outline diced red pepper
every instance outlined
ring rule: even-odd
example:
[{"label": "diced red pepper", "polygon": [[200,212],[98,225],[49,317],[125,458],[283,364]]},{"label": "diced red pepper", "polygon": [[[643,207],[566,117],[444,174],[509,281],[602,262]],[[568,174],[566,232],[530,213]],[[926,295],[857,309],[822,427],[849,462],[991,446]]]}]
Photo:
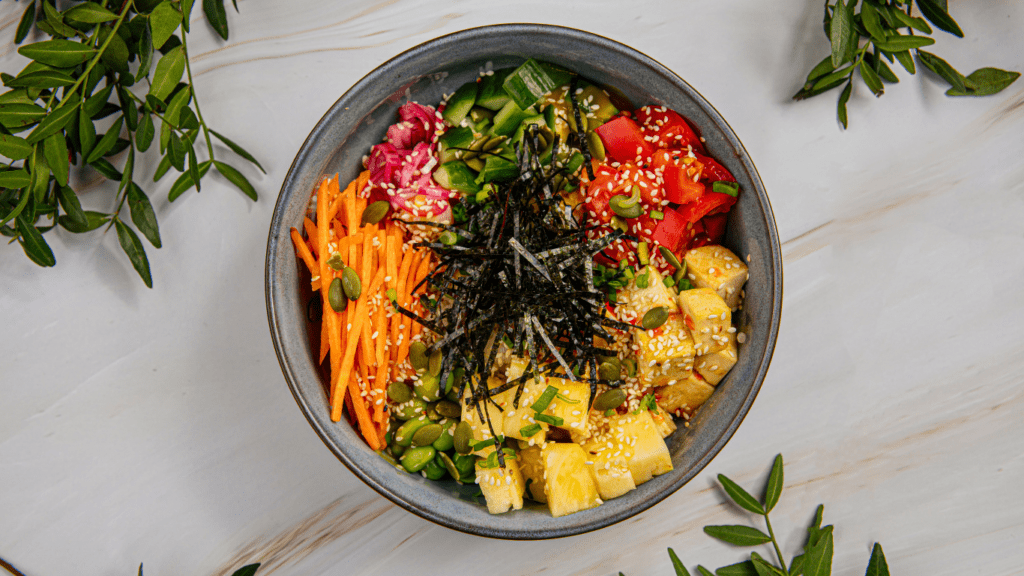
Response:
[{"label": "diced red pepper", "polygon": [[724,236],[728,214],[722,213],[706,216],[702,220],[706,233],[712,244],[720,244]]},{"label": "diced red pepper", "polygon": [[595,170],[595,179],[586,186],[585,206],[588,212],[588,219],[601,223],[609,223],[613,214],[608,206],[609,199],[615,193],[608,189],[608,184],[614,181],[618,174],[616,170],[606,165],[600,165]]},{"label": "diced red pepper", "polygon": [[721,181],[735,182],[736,180],[728,170],[714,159],[700,154],[694,154],[703,165],[703,169],[700,180],[708,182]]},{"label": "diced red pepper", "polygon": [[634,161],[638,156],[645,158],[651,155],[655,149],[650,142],[645,141],[639,126],[630,118],[621,116],[603,124],[595,130],[601,139],[606,151],[606,156],[614,161],[621,162]]},{"label": "diced red pepper", "polygon": [[707,215],[723,212],[727,212],[737,200],[737,198],[727,194],[706,191],[697,201],[680,206],[677,210],[682,218],[687,222],[692,223],[696,223]]},{"label": "diced red pepper", "polygon": [[658,136],[656,143],[660,148],[685,148],[688,144],[698,150],[703,151],[699,137],[683,117],[676,112],[663,107],[645,106],[636,111],[636,116],[639,123],[650,132]]},{"label": "diced red pepper", "polygon": [[641,167],[631,162],[624,162],[619,168],[619,173],[622,178],[620,189],[622,194],[631,195],[633,186],[637,186],[640,190],[640,194],[646,209],[658,209],[664,197],[664,192],[654,179],[648,177],[649,170],[645,170]]},{"label": "diced red pepper", "polygon": [[678,204],[684,204],[698,200],[704,194],[705,184],[698,182],[694,182],[688,174],[689,167],[682,163],[681,159],[676,159],[679,154],[668,151],[659,151],[654,154],[652,162],[653,167],[661,169],[664,183],[665,198],[671,202]]},{"label": "diced red pepper", "polygon": [[665,247],[673,252],[677,252],[684,239],[687,223],[676,210],[664,210],[664,219],[658,221],[651,239],[660,245]]}]

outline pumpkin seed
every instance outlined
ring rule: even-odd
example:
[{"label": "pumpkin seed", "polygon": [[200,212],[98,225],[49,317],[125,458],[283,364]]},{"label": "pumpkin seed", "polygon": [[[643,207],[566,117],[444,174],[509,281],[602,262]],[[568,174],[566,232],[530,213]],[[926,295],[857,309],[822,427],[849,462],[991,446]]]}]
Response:
[{"label": "pumpkin seed", "polygon": [[683,268],[678,269],[674,275],[673,274],[673,279],[677,287],[685,277],[686,272],[685,263]]},{"label": "pumpkin seed", "polygon": [[343,284],[342,280],[338,278],[334,278],[331,283],[328,292],[328,298],[331,308],[336,312],[341,312],[347,307],[347,299],[343,291]]},{"label": "pumpkin seed", "polygon": [[392,382],[387,388],[387,395],[394,403],[401,403],[409,401],[412,397],[412,391],[409,386],[402,382]]},{"label": "pumpkin seed", "polygon": [[390,207],[389,202],[382,200],[369,204],[364,210],[361,220],[360,227],[370,224],[377,224],[385,217]]},{"label": "pumpkin seed", "polygon": [[600,379],[611,381],[618,380],[620,379],[621,371],[621,367],[618,363],[604,362],[598,366],[598,375]]},{"label": "pumpkin seed", "polygon": [[596,410],[602,411],[614,409],[620,406],[626,399],[626,393],[621,389],[610,389],[597,396],[593,404],[593,408]]},{"label": "pumpkin seed", "polygon": [[443,354],[439,348],[432,353],[428,360],[428,373],[438,378],[442,370]]},{"label": "pumpkin seed", "polygon": [[660,246],[659,251],[665,260],[676,269],[680,270],[684,269],[684,265],[680,263],[680,262],[673,252],[664,246]]},{"label": "pumpkin seed", "polygon": [[472,430],[470,424],[465,421],[461,421],[456,427],[453,440],[455,450],[460,454],[469,454],[472,450],[471,444],[472,438]]},{"label": "pumpkin seed", "polygon": [[421,428],[432,424],[428,419],[424,417],[411,419],[404,423],[396,432],[394,438],[394,444],[398,446],[407,447],[412,445],[415,433]]},{"label": "pumpkin seed", "polygon": [[587,141],[589,150],[592,158],[600,162],[605,160],[606,152],[602,141],[597,133],[592,131],[587,133]]},{"label": "pumpkin seed", "polygon": [[436,455],[436,451],[433,447],[427,446],[422,446],[408,449],[403,455],[401,459],[401,464],[408,472],[413,473],[418,472],[427,466],[433,460]]},{"label": "pumpkin seed", "polygon": [[342,273],[342,283],[345,294],[350,300],[354,300],[358,299],[361,293],[361,282],[359,277],[355,270],[350,267],[345,267]]},{"label": "pumpkin seed", "polygon": [[441,436],[443,429],[440,424],[430,423],[417,429],[413,434],[411,441],[413,446],[417,446],[417,447],[430,445]]},{"label": "pumpkin seed", "polygon": [[438,413],[447,418],[457,418],[461,416],[461,407],[457,403],[446,400],[441,400],[436,407]]},{"label": "pumpkin seed", "polygon": [[438,456],[442,462],[443,465],[451,476],[455,479],[459,479],[460,474],[454,463],[450,457],[443,451],[439,451]]},{"label": "pumpkin seed", "polygon": [[438,377],[432,374],[427,373],[421,375],[414,384],[414,391],[418,397],[428,402],[432,402],[440,399],[440,383]]},{"label": "pumpkin seed", "polygon": [[507,136],[496,136],[487,140],[483,146],[481,151],[489,152],[499,147],[505,140]]},{"label": "pumpkin seed", "polygon": [[631,359],[626,359],[622,361],[623,368],[627,371],[627,375],[630,377],[635,377],[637,368],[635,360]]},{"label": "pumpkin seed", "polygon": [[477,172],[481,172],[484,168],[484,162],[477,157],[472,157],[474,158],[464,159],[464,160],[469,167]]},{"label": "pumpkin seed", "polygon": [[343,269],[344,265],[340,252],[333,252],[326,262],[333,270],[337,271]]},{"label": "pumpkin seed", "polygon": [[642,327],[646,330],[652,330],[660,327],[668,320],[668,312],[665,307],[660,306],[651,309],[645,314],[641,322]]},{"label": "pumpkin seed", "polygon": [[410,363],[415,370],[420,371],[426,369],[428,366],[428,360],[426,354],[427,345],[421,341],[417,341],[410,344],[409,355]]}]

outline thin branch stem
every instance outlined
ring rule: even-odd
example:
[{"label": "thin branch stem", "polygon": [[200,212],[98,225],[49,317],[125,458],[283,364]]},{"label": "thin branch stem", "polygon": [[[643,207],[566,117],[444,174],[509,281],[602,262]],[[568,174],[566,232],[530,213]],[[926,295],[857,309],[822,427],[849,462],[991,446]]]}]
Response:
[{"label": "thin branch stem", "polygon": [[198,100],[198,95],[194,87],[194,83],[191,70],[186,33],[182,33],[182,44],[185,57],[185,62],[187,74],[189,82],[189,87],[192,91],[192,95],[195,106],[196,114],[203,130],[203,132],[208,148],[208,153],[212,162],[214,159],[214,150],[208,128],[201,112]]},{"label": "thin branch stem", "polygon": [[781,567],[784,572],[788,573],[788,569],[782,555],[775,536],[767,512],[764,516],[770,538],[778,558]]},{"label": "thin branch stem", "polygon": [[[0,558],[0,567],[7,571],[14,576],[25,576],[25,574],[20,571],[8,562],[2,558]],[[12,243],[14,240],[12,238]]]}]

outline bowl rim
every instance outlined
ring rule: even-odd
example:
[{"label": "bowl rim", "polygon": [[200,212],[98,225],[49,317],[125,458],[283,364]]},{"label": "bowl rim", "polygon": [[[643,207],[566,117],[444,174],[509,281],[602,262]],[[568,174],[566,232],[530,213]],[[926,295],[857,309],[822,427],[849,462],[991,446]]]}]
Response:
[{"label": "bowl rim", "polygon": [[[762,180],[748,152],[732,128],[711,103],[681,77],[653,58],[629,46],[595,33],[558,25],[526,23],[507,23],[479,26],[460,30],[430,39],[393,56],[369,72],[342,94],[326,112],[303,142],[284,179],[275,206],[268,235],[265,269],[265,291],[268,319],[272,341],[285,380],[304,416],[324,444],[360,480],[396,505],[434,523],[468,534],[501,539],[534,540],[572,536],[604,528],[639,514],[670,496],[700,473],[729,441],[749,411],[760,389],[773,356],[781,321],[783,276],[781,247],[773,211]],[[490,34],[519,34],[542,33],[564,35],[578,41],[593,43],[627,55],[667,78],[675,84],[721,128],[724,136],[750,175],[763,210],[759,211],[768,234],[771,279],[770,283],[771,323],[751,385],[739,409],[702,457],[695,461],[689,471],[629,509],[597,518],[589,524],[531,531],[492,529],[462,522],[406,499],[362,470],[348,454],[335,444],[313,415],[312,407],[299,390],[292,365],[283,349],[283,336],[279,327],[278,302],[273,290],[276,265],[274,260],[287,202],[285,192],[294,186],[299,167],[304,164],[312,148],[335,116],[340,113],[350,95],[365,86],[381,80],[392,63],[428,52],[438,44]]]}]

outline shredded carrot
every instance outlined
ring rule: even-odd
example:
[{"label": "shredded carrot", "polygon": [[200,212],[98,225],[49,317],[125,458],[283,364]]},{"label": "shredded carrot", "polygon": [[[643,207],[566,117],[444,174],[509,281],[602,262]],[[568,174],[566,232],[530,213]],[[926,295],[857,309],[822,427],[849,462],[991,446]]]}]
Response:
[{"label": "shredded carrot", "polygon": [[306,233],[306,237],[311,240],[318,238],[318,233],[316,225],[309,217],[305,217],[303,222],[303,226]]},{"label": "shredded carrot", "polygon": [[316,260],[310,251],[307,245],[296,228],[292,227],[291,230],[291,238],[296,249],[301,258],[306,265],[313,276],[317,276],[318,274],[319,267]]},{"label": "shredded carrot", "polygon": [[357,192],[362,192],[365,188],[369,180],[370,176],[370,170],[365,170],[360,173],[355,182],[356,183],[355,187]]},{"label": "shredded carrot", "polygon": [[330,343],[328,326],[328,322],[322,322],[321,323],[322,328],[321,331],[321,338],[319,360],[320,364],[322,364],[328,353],[330,348]]},{"label": "shredded carrot", "polygon": [[[418,285],[429,275],[431,268],[431,259],[428,252],[421,262],[415,277],[414,287]],[[419,335],[423,327],[420,323],[410,319],[411,327],[411,331],[409,339],[410,343],[415,337]],[[414,299],[417,305],[417,311],[422,313],[422,309],[419,305],[419,299]],[[420,290],[421,293],[426,291],[426,287],[421,285]]]}]

